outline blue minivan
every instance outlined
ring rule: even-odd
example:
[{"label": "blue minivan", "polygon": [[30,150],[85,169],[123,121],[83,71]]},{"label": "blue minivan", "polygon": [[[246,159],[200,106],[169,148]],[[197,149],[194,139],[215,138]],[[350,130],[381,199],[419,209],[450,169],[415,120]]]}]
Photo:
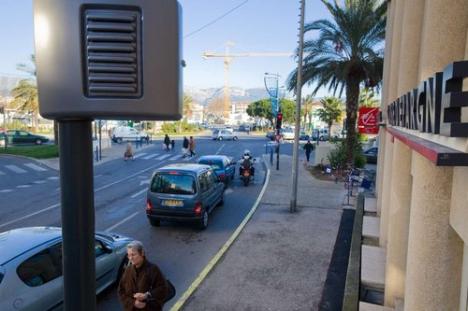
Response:
[{"label": "blue minivan", "polygon": [[189,221],[197,223],[201,229],[205,229],[208,225],[208,221],[209,213],[218,205],[223,204],[224,194],[224,184],[220,182],[213,170],[210,166],[206,165],[186,163],[171,164],[158,169],[153,174],[147,194],[147,198],[146,213],[151,225],[156,226],[160,226],[161,220],[178,221]]}]

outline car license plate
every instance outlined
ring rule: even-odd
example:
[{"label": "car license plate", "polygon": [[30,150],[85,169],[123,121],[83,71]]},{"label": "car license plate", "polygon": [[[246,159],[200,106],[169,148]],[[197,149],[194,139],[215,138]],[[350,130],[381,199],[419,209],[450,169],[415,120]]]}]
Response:
[{"label": "car license plate", "polygon": [[166,206],[175,207],[182,207],[183,205],[183,201],[177,200],[163,200],[162,203],[162,205]]}]

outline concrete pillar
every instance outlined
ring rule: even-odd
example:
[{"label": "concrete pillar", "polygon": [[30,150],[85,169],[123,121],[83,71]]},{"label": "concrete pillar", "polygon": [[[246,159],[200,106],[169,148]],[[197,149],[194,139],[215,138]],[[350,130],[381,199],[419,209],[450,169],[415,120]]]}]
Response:
[{"label": "concrete pillar", "polygon": [[[394,10],[395,6],[395,1],[389,1],[387,5],[387,14],[386,35],[385,42],[384,61],[381,103],[381,110],[385,120],[386,118],[386,108],[388,104],[387,99],[388,87],[388,83],[390,72],[391,53],[392,47],[393,25]],[[384,167],[385,141],[385,131],[382,127],[379,131],[379,149],[377,165],[376,185],[377,205],[377,214],[381,216],[382,196],[383,173]]]},{"label": "concrete pillar", "polygon": [[426,0],[425,3],[423,29],[423,34],[421,44],[421,50],[419,72],[419,80],[421,81],[433,75],[435,72],[443,70],[445,66],[454,61],[464,59],[465,51],[465,43],[468,24],[468,0]]},{"label": "concrete pillar", "polygon": [[401,42],[399,63],[398,76],[398,84],[396,97],[398,97],[418,86],[419,83],[418,76],[420,49],[421,37],[424,14],[424,0],[406,0],[404,4],[403,29],[401,36]]},{"label": "concrete pillar", "polygon": [[380,235],[379,242],[380,246],[385,247],[387,243],[388,225],[388,217],[390,202],[390,190],[392,177],[393,173],[392,163],[393,155],[393,136],[387,132],[385,135],[385,144],[384,167],[384,171],[383,178],[382,187],[385,191],[382,192],[382,207],[380,213]]},{"label": "concrete pillar", "polygon": [[405,280],[406,268],[406,260],[408,243],[409,221],[411,198],[412,177],[411,176],[411,149],[399,140],[395,139],[393,146],[392,173],[390,200],[391,204],[388,216],[389,220],[385,280],[385,306],[394,307],[394,298],[404,299]]},{"label": "concrete pillar", "polygon": [[[407,254],[412,177],[410,173],[411,169],[411,150],[399,140],[395,140],[393,153],[392,168],[392,173],[388,219],[387,253],[386,266],[385,295],[385,305],[393,307],[395,298],[404,299],[406,266],[406,258]],[[406,0],[403,5],[404,14],[402,23],[401,42],[399,56],[399,63],[394,65],[399,67],[395,99],[418,85],[418,70],[424,7],[424,0]]]},{"label": "concrete pillar", "polygon": [[468,255],[468,244],[465,243],[464,246],[463,258],[462,277],[462,282],[460,294],[460,302],[459,311],[466,311],[468,308]]},{"label": "concrete pillar", "polygon": [[[404,3],[403,0],[391,0],[392,12],[392,35],[390,61],[388,71],[388,79],[385,97],[383,100],[386,105],[396,97],[396,90],[398,79],[398,67],[402,26],[403,12]],[[389,147],[387,143],[391,137],[391,135],[385,135],[384,160],[383,171],[381,168],[382,176],[382,180],[381,185],[384,190],[378,201],[378,206],[380,206],[380,236],[379,243],[381,246],[385,246],[387,242],[388,215],[389,201],[389,193],[386,193],[390,186],[391,177],[391,173],[392,154],[391,156],[392,147]]]},{"label": "concrete pillar", "polygon": [[450,201],[452,186],[453,169],[446,167],[436,167],[428,160],[419,154],[413,151],[411,173],[413,177],[413,182],[411,198],[410,227],[408,241],[407,268],[405,288],[405,310],[418,311],[458,311],[459,306],[463,244],[456,233],[449,225]]}]

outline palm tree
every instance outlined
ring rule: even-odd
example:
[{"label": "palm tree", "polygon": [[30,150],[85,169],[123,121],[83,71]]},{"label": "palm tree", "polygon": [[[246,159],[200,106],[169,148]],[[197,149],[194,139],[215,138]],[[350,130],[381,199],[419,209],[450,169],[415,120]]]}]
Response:
[{"label": "palm tree", "polygon": [[37,87],[34,81],[25,79],[20,81],[16,87],[11,91],[13,98],[12,105],[18,109],[22,111],[30,112],[32,115],[32,124],[34,129],[36,129],[38,116],[38,96]]},{"label": "palm tree", "polygon": [[[345,89],[346,95],[346,104],[347,132],[346,143],[348,166],[353,163],[356,140],[356,123],[359,98],[360,86],[374,87],[378,86],[382,79],[383,63],[383,42],[385,35],[386,13],[386,1],[376,0],[345,0],[341,6],[336,0],[332,3],[326,0],[321,0],[332,16],[332,20],[317,20],[304,26],[306,32],[316,30],[320,32],[318,38],[304,42],[304,58],[302,80],[304,84],[315,84],[314,94],[321,88],[325,86],[334,94],[339,93],[339,98]],[[293,90],[296,86],[297,70],[293,70],[289,77],[289,89]]]},{"label": "palm tree", "polygon": [[343,103],[340,99],[333,97],[327,97],[320,100],[321,105],[322,104],[323,108],[319,108],[316,112],[316,114],[322,122],[326,123],[328,127],[328,132],[331,138],[331,128],[334,122],[338,122],[341,121],[342,114],[343,110]]},{"label": "palm tree", "polygon": [[361,90],[359,98],[359,107],[367,107],[371,108],[380,106],[380,102],[376,99],[373,89],[365,87]]}]

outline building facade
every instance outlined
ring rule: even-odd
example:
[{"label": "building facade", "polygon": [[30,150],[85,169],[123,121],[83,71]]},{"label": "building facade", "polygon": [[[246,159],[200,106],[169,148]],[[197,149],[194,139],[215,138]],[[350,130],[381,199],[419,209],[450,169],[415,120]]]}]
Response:
[{"label": "building facade", "polygon": [[394,308],[398,301],[403,301],[405,311],[467,311],[468,289],[468,0],[390,0],[388,4],[387,24],[382,99],[383,124],[380,131],[378,169],[376,186],[377,212],[380,219],[379,247],[385,251],[385,263],[384,305]]}]

